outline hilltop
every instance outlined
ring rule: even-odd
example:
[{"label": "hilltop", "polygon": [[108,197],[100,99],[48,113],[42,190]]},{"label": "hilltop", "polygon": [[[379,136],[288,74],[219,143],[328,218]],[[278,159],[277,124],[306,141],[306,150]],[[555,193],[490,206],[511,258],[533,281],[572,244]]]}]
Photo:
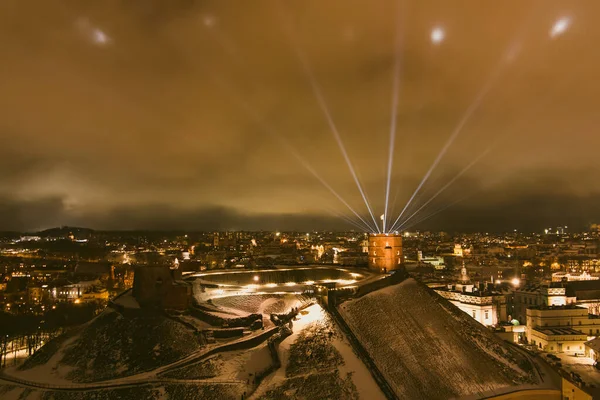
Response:
[{"label": "hilltop", "polygon": [[123,377],[150,370],[175,361],[200,348],[200,344],[192,332],[183,325],[157,313],[148,312],[132,317],[124,316],[108,307],[102,314],[76,330],[55,339],[44,346],[25,362],[19,369],[19,377],[32,377],[49,382],[94,382]]}]

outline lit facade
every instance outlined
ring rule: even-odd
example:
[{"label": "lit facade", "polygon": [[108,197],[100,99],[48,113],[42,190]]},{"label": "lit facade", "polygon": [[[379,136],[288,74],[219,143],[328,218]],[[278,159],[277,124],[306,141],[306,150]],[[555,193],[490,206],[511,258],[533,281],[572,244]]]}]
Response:
[{"label": "lit facade", "polygon": [[589,315],[586,308],[573,305],[567,305],[565,306],[543,306],[531,307],[527,309],[527,338],[530,343],[536,346],[541,350],[549,352],[561,352],[573,354],[585,354],[584,343],[592,337],[600,335],[600,318]]},{"label": "lit facade", "polygon": [[369,268],[382,272],[390,271],[398,269],[403,260],[402,247],[402,236],[395,234],[371,234],[369,237],[369,243],[368,247],[369,253]]},{"label": "lit facade", "polygon": [[506,297],[503,293],[480,291],[473,285],[465,285],[459,284],[454,286],[450,285],[446,288],[435,289],[436,293],[448,300],[464,312],[483,325],[488,326],[492,326],[496,325],[500,322],[507,320],[506,303]]}]

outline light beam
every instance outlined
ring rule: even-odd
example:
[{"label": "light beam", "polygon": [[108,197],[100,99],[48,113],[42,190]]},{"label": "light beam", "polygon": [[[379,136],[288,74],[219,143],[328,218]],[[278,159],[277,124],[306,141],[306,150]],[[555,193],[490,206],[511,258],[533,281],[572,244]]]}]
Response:
[{"label": "light beam", "polygon": [[287,28],[286,31],[292,43],[292,46],[297,57],[300,62],[303,71],[310,84],[311,88],[319,106],[325,117],[330,129],[347,165],[376,228],[379,233],[381,232],[369,202],[347,152],[344,144],[324,97],[316,78],[313,73],[309,63],[308,58],[299,45],[295,41],[291,29]]},{"label": "light beam", "polygon": [[[287,151],[291,153],[302,166],[307,170],[324,186],[343,204],[364,224],[368,231],[373,231],[373,227],[362,218],[349,203],[322,178],[314,169],[294,148],[289,142],[275,132],[270,126],[266,125],[247,102],[238,96],[234,95],[234,90],[227,84],[225,80],[214,77],[217,84],[223,89],[230,93],[230,95],[239,105],[250,118],[266,133],[282,145]],[[377,225],[375,222],[375,226],[377,229]]]},{"label": "light beam", "polygon": [[[395,42],[395,57],[392,87],[391,112],[391,116],[389,136],[388,158],[387,169],[387,174],[383,224],[383,233],[386,233],[386,227],[388,215],[389,199],[392,172],[393,168],[393,159],[395,146],[395,142],[397,122],[397,111],[399,99],[399,89],[401,65],[401,44],[400,29],[397,27]],[[400,26],[399,21],[397,21],[397,25]]]},{"label": "light beam", "polygon": [[429,178],[431,174],[460,133],[472,115],[479,106],[485,96],[489,91],[498,77],[503,64],[500,64],[495,70],[475,99],[471,104],[454,130],[446,142],[434,161],[415,190],[398,217],[392,225],[392,231],[408,207],[412,202],[417,194]]},{"label": "light beam", "polygon": [[436,198],[445,190],[450,186],[465,173],[471,168],[487,154],[491,150],[488,148],[465,167],[454,177],[434,194],[431,198],[422,205],[413,213],[398,226],[396,230],[401,230],[407,223],[411,219]]}]

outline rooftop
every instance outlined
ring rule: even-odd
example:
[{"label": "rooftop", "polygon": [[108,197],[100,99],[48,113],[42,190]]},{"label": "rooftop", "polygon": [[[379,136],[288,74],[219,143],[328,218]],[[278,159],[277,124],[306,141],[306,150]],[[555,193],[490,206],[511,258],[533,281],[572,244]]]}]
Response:
[{"label": "rooftop", "polygon": [[573,303],[572,304],[560,305],[536,305],[527,307],[528,309],[537,310],[587,310],[585,307],[579,306]]},{"label": "rooftop", "polygon": [[542,328],[538,327],[533,329],[536,331],[550,336],[554,335],[558,335],[563,336],[567,335],[588,336],[583,333],[572,328],[565,327],[565,328],[560,327],[554,328],[544,327]]}]

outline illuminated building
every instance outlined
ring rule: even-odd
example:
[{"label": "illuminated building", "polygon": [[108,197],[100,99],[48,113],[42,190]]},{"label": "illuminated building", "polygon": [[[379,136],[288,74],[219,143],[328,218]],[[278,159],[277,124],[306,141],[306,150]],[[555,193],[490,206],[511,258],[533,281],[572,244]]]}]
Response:
[{"label": "illuminated building", "polygon": [[483,325],[488,326],[492,326],[507,320],[506,297],[504,294],[490,290],[483,286],[478,286],[471,284],[459,284],[455,285],[449,285],[445,288],[441,288],[435,289],[436,293],[445,298],[467,314]]},{"label": "illuminated building", "polygon": [[454,249],[454,253],[453,251],[454,256],[459,257],[463,257],[463,252],[462,245],[460,244],[455,244]]},{"label": "illuminated building", "polygon": [[592,336],[600,335],[600,318],[588,314],[588,309],[571,304],[562,306],[535,306],[527,308],[527,338],[530,343],[536,346],[541,350],[549,352],[563,352],[569,354],[585,354],[584,343],[589,340]]},{"label": "illuminated building", "polygon": [[432,265],[436,270],[441,270],[445,269],[445,262],[443,257],[439,256],[430,256],[428,257],[423,255],[422,251],[417,251],[417,260],[419,263],[423,263]]},{"label": "illuminated building", "polygon": [[391,271],[398,269],[403,260],[402,255],[402,237],[398,234],[371,234],[369,237],[369,268],[383,272]]},{"label": "illuminated building", "polygon": [[569,281],[567,282],[576,281],[583,281],[596,280],[600,280],[600,276],[596,275],[591,276],[588,272],[584,271],[580,274],[564,272],[558,272],[552,273],[552,282],[558,282]]}]

